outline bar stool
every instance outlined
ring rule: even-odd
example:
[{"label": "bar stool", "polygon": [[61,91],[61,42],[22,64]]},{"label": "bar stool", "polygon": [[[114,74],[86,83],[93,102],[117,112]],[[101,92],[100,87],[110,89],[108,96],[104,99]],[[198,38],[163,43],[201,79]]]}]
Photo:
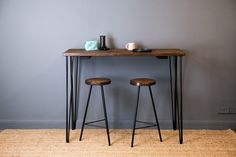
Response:
[{"label": "bar stool", "polygon": [[[160,133],[160,128],[158,120],[155,106],[152,92],[151,87],[151,86],[156,84],[156,81],[152,79],[148,78],[136,78],[131,80],[130,79],[130,84],[136,86],[138,86],[138,90],[137,101],[135,113],[134,118],[133,125],[132,136],[131,147],[133,147],[135,131],[135,129],[141,129],[150,127],[157,126],[158,131],[160,140],[162,143],[161,131]],[[139,121],[136,119],[137,117],[138,108],[140,92],[140,87],[143,86],[148,86],[151,98],[154,114],[155,115],[156,125],[155,123],[151,123],[147,122]],[[148,126],[147,126],[136,128],[136,122],[142,123],[144,124],[148,124]]]},{"label": "bar stool", "polygon": [[[88,85],[90,85],[90,88],[88,96],[87,103],[84,115],[81,131],[80,136],[80,140],[81,142],[84,128],[85,125],[99,127],[101,126],[98,126],[92,124],[98,122],[102,121],[105,121],[106,129],[108,140],[108,144],[110,147],[110,142],[109,129],[107,117],[106,107],[105,100],[104,91],[103,86],[106,85],[110,84],[111,82],[112,81],[108,78],[88,78],[90,79],[86,79],[85,82]],[[103,105],[104,115],[105,119],[98,120],[89,122],[85,123],[87,122],[85,122],[87,114],[89,103],[92,90],[93,85],[94,86],[100,86],[101,88],[102,101]]]}]

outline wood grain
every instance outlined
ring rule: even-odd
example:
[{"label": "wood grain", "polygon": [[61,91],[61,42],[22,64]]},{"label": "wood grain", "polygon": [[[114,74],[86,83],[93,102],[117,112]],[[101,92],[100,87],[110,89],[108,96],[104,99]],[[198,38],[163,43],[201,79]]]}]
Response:
[{"label": "wood grain", "polygon": [[100,77],[96,77],[98,78],[89,78],[85,80],[85,83],[89,85],[106,85],[111,83],[111,80],[108,78]]},{"label": "wood grain", "polygon": [[65,52],[64,51],[64,56],[73,56],[90,57],[94,56],[98,57],[113,56],[185,56],[186,54],[183,50],[177,49],[153,49],[152,52],[135,52],[129,51],[125,49],[113,49],[106,51],[97,50],[95,51],[86,51],[83,49],[70,49]]},{"label": "wood grain", "polygon": [[131,84],[135,86],[150,86],[156,84],[156,81],[154,79],[146,78],[137,78],[130,80],[130,84]]}]

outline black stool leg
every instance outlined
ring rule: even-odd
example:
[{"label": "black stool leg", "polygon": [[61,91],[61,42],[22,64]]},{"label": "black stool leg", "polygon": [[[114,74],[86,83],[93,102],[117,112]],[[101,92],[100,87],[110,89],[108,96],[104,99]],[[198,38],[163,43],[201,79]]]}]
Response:
[{"label": "black stool leg", "polygon": [[103,85],[101,85],[101,89],[102,99],[103,104],[104,112],[105,119],[106,129],[108,140],[108,144],[110,147],[110,142],[109,129],[107,117],[106,107],[105,100],[104,92]]},{"label": "black stool leg", "polygon": [[80,135],[80,139],[79,139],[81,142],[83,133],[86,117],[87,115],[87,112],[89,104],[91,93],[92,89],[92,85],[90,85],[90,88],[88,98],[86,107],[84,116],[82,126]]},{"label": "black stool leg", "polygon": [[161,131],[160,133],[160,128],[158,120],[156,111],[153,97],[152,93],[151,86],[149,86],[150,96],[151,96],[152,104],[154,112],[156,122],[159,134],[160,141],[162,142]]},{"label": "black stool leg", "polygon": [[132,136],[131,147],[133,147],[134,139],[135,132],[136,122],[137,115],[138,109],[139,100],[140,90],[140,86],[138,86],[138,92],[137,101],[135,114],[133,123],[133,127]]},{"label": "black stool leg", "polygon": [[176,111],[175,107],[176,107],[174,103],[173,88],[173,81],[172,77],[173,79],[172,71],[172,67],[171,56],[169,56],[169,68],[170,72],[169,70],[170,74],[170,92],[171,100],[172,114],[172,120],[173,130],[176,130]]}]

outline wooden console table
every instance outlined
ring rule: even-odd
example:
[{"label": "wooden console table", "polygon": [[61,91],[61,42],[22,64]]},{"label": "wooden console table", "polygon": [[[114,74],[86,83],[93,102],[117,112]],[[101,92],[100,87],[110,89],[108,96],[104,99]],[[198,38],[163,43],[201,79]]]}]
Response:
[{"label": "wooden console table", "polygon": [[78,106],[79,100],[78,101],[79,89],[79,85],[80,81],[79,79],[80,71],[79,64],[81,59],[87,57],[99,57],[128,56],[132,57],[137,56],[137,57],[146,56],[151,56],[159,58],[164,58],[168,59],[169,63],[170,81],[170,93],[172,113],[172,122],[174,130],[179,129],[179,143],[182,144],[183,142],[183,127],[182,104],[182,57],[186,55],[184,51],[179,49],[153,49],[152,52],[131,52],[124,49],[113,49],[106,51],[86,51],[83,49],[70,49],[63,53],[66,58],[66,142],[69,142],[70,130],[71,125],[73,130],[76,128]]}]

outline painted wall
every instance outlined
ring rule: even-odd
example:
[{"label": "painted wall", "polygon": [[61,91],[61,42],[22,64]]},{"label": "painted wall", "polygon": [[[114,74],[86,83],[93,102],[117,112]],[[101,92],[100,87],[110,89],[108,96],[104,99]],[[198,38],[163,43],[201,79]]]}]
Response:
[{"label": "painted wall", "polygon": [[[65,59],[62,54],[66,50],[70,48],[82,48],[86,40],[97,40],[100,34],[108,35],[108,46],[114,48],[123,48],[127,42],[135,41],[149,48],[177,48],[186,49],[188,53],[183,62],[184,114],[184,127],[189,128],[236,128],[236,114],[218,114],[219,106],[227,106],[236,107],[236,66],[235,62],[236,56],[235,48],[236,38],[236,0],[180,0],[176,1],[170,0],[95,0],[91,1],[83,0],[43,0],[39,1],[25,0],[0,0],[0,114],[0,128],[34,128],[65,127]],[[139,58],[109,57],[111,58],[98,58],[86,59],[82,61],[81,90],[79,112],[79,121],[81,121],[89,88],[84,83],[85,78],[99,76],[109,76],[113,81],[111,85],[105,88],[109,120],[112,127],[131,127],[134,111],[137,89],[129,85],[129,78],[144,76],[156,78],[159,82],[153,89],[158,110],[158,114],[162,128],[170,128],[171,112],[169,94],[168,61],[149,57]],[[140,119],[154,121],[151,108],[150,100],[146,89],[142,89],[141,106],[139,112]],[[91,120],[103,116],[99,90],[97,88],[92,95],[92,104],[87,117]]]}]

